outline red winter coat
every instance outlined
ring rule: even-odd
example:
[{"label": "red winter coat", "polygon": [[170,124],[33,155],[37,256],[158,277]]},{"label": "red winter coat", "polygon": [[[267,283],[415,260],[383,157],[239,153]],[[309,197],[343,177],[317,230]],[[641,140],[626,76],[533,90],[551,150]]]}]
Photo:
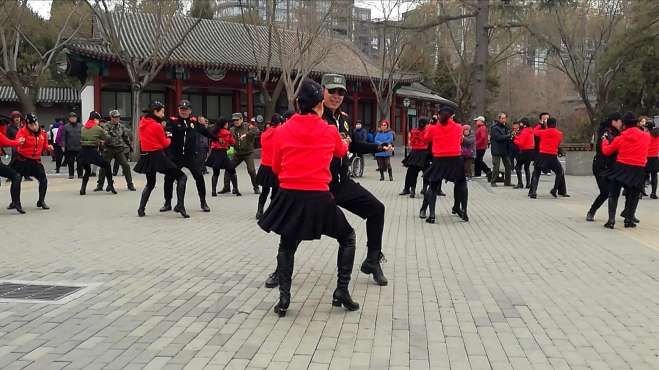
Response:
[{"label": "red winter coat", "polygon": [[525,127],[521,131],[514,139],[514,144],[521,150],[533,150],[535,146],[534,134],[532,128]]},{"label": "red winter coat", "polygon": [[271,127],[261,134],[260,142],[262,150],[261,153],[261,165],[268,166],[272,166],[273,146],[273,140],[275,136],[277,127]]},{"label": "red winter coat", "polygon": [[424,139],[424,135],[425,129],[413,128],[410,133],[409,143],[411,150],[425,150],[428,148],[428,144]]},{"label": "red winter coat", "polygon": [[235,145],[236,142],[231,133],[228,129],[221,128],[217,133],[216,137],[219,141],[211,141],[211,149],[222,149],[227,150],[230,146]]},{"label": "red winter coat", "polygon": [[650,142],[649,144],[647,157],[650,158],[659,156],[659,136],[653,137],[655,136],[651,136]]},{"label": "red winter coat", "polygon": [[539,148],[539,152],[543,154],[556,155],[558,154],[558,150],[563,136],[562,132],[555,128],[549,128],[543,129],[538,126],[534,127],[534,135],[540,139]]},{"label": "red winter coat", "polygon": [[619,152],[616,159],[617,162],[628,165],[644,167],[646,165],[648,149],[650,142],[650,136],[637,127],[632,127],[625,130],[610,143],[606,140],[602,140],[602,150],[603,154],[609,156],[615,152]]},{"label": "red winter coat", "polygon": [[434,157],[448,157],[461,156],[462,150],[461,144],[462,142],[463,132],[462,125],[458,124],[449,118],[449,119],[446,125],[439,123],[424,130],[424,139],[428,142],[432,142],[432,153]]},{"label": "red winter coat", "polygon": [[139,124],[139,128],[140,148],[142,152],[147,152],[163,150],[169,146],[171,142],[171,139],[167,138],[163,127],[161,123],[157,121],[151,116],[148,115],[141,118]]},{"label": "red winter coat", "polygon": [[25,142],[21,145],[17,146],[18,155],[35,160],[40,160],[41,156],[44,151],[48,151],[48,145],[47,134],[42,128],[36,133],[30,131],[27,127],[23,127],[17,132],[16,139],[23,137],[25,138]]},{"label": "red winter coat", "polygon": [[487,129],[485,125],[482,125],[477,128],[475,135],[476,141],[475,140],[476,149],[479,150],[483,150],[487,149],[488,145],[488,133]]}]

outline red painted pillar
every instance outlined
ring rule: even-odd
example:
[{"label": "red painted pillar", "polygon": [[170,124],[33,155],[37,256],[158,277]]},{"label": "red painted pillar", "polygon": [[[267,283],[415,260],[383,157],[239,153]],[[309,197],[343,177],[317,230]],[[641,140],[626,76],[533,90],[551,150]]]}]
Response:
[{"label": "red painted pillar", "polygon": [[179,79],[175,79],[174,82],[174,105],[178,105],[182,99],[183,81]]},{"label": "red painted pillar", "polygon": [[359,97],[354,91],[352,96],[353,100],[352,112],[351,114],[353,123],[357,121],[359,118],[358,114],[359,112],[358,107],[359,101]]},{"label": "red painted pillar", "polygon": [[253,95],[253,83],[252,79],[248,77],[247,90],[246,89],[247,99],[247,111],[248,117],[245,118],[245,120],[249,120],[250,119],[254,116]]},{"label": "red painted pillar", "polygon": [[[102,76],[99,74],[94,77],[94,110],[97,112],[102,114],[102,85],[103,81],[102,80]],[[83,117],[84,116],[90,112],[82,112]]]},{"label": "red painted pillar", "polygon": [[241,110],[241,103],[240,105],[241,95],[240,90],[236,89],[234,92],[233,105],[233,112],[240,112]]}]

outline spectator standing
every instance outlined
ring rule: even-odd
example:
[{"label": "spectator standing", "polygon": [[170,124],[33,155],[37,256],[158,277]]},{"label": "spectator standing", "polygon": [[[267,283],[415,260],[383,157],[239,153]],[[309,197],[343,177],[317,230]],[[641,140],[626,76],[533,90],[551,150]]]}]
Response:
[{"label": "spectator standing", "polygon": [[474,134],[472,134],[470,125],[463,125],[463,134],[461,147],[462,149],[462,155],[464,162],[465,175],[469,181],[472,176],[472,167],[474,164],[474,159],[476,155],[475,144],[475,138]]},{"label": "spectator standing", "polygon": [[486,151],[489,145],[489,139],[487,127],[485,123],[485,119],[483,116],[479,116],[474,119],[476,126],[475,140],[476,154],[474,170],[475,170],[474,177],[480,177],[482,172],[484,172],[488,178],[488,182],[491,176],[491,171],[483,159]]},{"label": "spectator standing", "polygon": [[491,179],[491,187],[497,187],[496,183],[502,161],[504,166],[504,186],[512,186],[511,180],[512,168],[510,157],[510,150],[512,139],[511,129],[507,125],[507,115],[504,113],[500,113],[498,119],[493,126],[491,130],[491,136],[492,140],[491,151],[493,158],[493,169]]}]

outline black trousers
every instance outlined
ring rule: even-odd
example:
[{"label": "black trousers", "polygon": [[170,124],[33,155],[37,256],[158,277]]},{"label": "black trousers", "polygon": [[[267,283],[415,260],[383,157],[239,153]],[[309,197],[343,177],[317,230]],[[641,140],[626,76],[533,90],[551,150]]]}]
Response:
[{"label": "black trousers", "polygon": [[[103,158],[98,151],[94,149],[95,153],[94,159],[92,158],[91,162],[84,165],[83,181],[84,181],[86,185],[87,181],[88,181],[92,171],[91,164],[95,165],[103,169],[108,181],[108,184],[113,184],[112,173],[110,163]],[[88,150],[87,148],[83,150]]]},{"label": "black trousers", "polygon": [[373,253],[382,251],[382,237],[384,226],[385,206],[372,194],[358,183],[348,179],[330,187],[330,191],[334,194],[336,205],[366,220],[367,240],[367,247],[369,252]]},{"label": "black trousers", "polygon": [[546,171],[550,171],[554,172],[555,176],[555,180],[553,189],[557,190],[558,194],[562,195],[567,194],[566,184],[565,179],[564,172],[562,166],[559,161],[557,156],[554,156],[553,158],[546,168],[542,169],[534,165],[534,169],[531,182],[531,187],[528,194],[536,194],[539,181],[540,174]]},{"label": "black trousers", "polygon": [[11,196],[11,203],[16,203],[20,202],[18,197],[20,194],[20,187],[21,175],[16,171],[10,167],[0,162],[0,176],[11,180],[10,194]]},{"label": "black trousers", "polygon": [[636,211],[640,198],[641,189],[626,187],[622,184],[616,181],[609,181],[609,193],[608,204],[609,222],[615,223],[615,220],[618,202],[622,188],[625,187],[625,205],[623,213],[626,221],[634,220]]},{"label": "black trousers", "polygon": [[478,149],[475,161],[475,176],[481,176],[481,172],[485,172],[486,174],[491,172],[490,168],[486,164],[483,159],[486,152],[486,149]]},{"label": "black trousers", "polygon": [[[47,189],[48,182],[45,170],[42,164],[39,164],[39,169],[37,173],[34,177],[38,180],[38,192],[39,196],[38,201],[40,202],[44,202]],[[20,197],[21,185],[23,174],[19,173],[18,182],[18,187],[16,195],[16,198],[19,204],[20,202]],[[12,185],[13,188],[13,182]]]},{"label": "black trousers", "polygon": [[524,160],[520,160],[519,157],[515,165],[515,169],[518,182],[518,184],[523,184],[522,177],[522,167],[524,170],[525,177],[526,181],[526,184],[529,185],[530,183],[531,178],[530,173],[530,165],[532,161],[532,160],[530,156]]},{"label": "black trousers", "polygon": [[278,185],[273,187],[267,186],[262,186],[261,192],[259,196],[258,203],[258,208],[260,209],[264,208],[266,202],[269,194],[271,191],[271,195],[270,197],[271,201],[273,200],[276,195],[279,189]]},{"label": "black trousers", "polygon": [[76,170],[78,177],[82,177],[83,175],[83,170],[79,163],[77,163],[78,153],[80,152],[76,151],[66,151],[65,154],[65,160],[68,166],[69,174],[70,177],[74,176],[74,165],[76,165]]},{"label": "black trousers", "polygon": [[408,166],[407,168],[405,180],[404,189],[412,191],[416,189],[417,182],[418,178],[418,174],[423,170],[423,168],[415,166]]},{"label": "black trousers", "polygon": [[597,170],[593,170],[595,177],[596,181],[599,191],[598,195],[592,204],[590,208],[588,213],[594,215],[597,211],[604,203],[609,197],[610,190],[611,186],[610,182],[606,177],[600,176],[601,170]]},{"label": "black trousers", "polygon": [[651,194],[652,194],[656,195],[657,191],[658,180],[657,176],[657,172],[649,172],[648,174],[650,179],[651,189]]},{"label": "black trousers", "polygon": [[58,145],[57,144],[53,144],[55,160],[56,168],[56,172],[60,173],[59,172],[63,161],[64,153],[63,149]]},{"label": "black trousers", "polygon": [[[177,166],[179,170],[185,167],[189,170],[195,181],[200,200],[205,199],[206,193],[205,180],[198,162],[195,157],[184,156],[186,157],[171,158],[172,160]],[[164,182],[164,196],[166,201],[171,201],[173,194],[173,184],[177,177],[171,174],[166,174]]]}]

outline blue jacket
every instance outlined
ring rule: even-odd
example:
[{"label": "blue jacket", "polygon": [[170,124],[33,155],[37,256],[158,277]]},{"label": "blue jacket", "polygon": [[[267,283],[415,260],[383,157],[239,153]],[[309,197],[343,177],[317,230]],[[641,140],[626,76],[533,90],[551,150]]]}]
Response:
[{"label": "blue jacket", "polygon": [[[387,132],[378,132],[375,137],[375,143],[379,145],[387,143],[388,144],[393,144],[394,140],[394,134],[391,130]],[[379,152],[374,155],[377,157],[390,157],[392,153],[387,151],[383,151],[385,152]]]},{"label": "blue jacket", "polygon": [[363,128],[355,129],[354,131],[356,138],[363,142],[367,142],[367,137],[368,133],[367,130],[362,127]]}]

